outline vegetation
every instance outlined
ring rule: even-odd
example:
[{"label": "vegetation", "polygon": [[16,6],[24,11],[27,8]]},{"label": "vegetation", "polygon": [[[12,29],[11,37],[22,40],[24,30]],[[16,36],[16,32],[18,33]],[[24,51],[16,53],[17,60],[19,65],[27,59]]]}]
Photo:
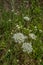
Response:
[{"label": "vegetation", "polygon": [[[19,1],[15,0],[10,1],[12,0],[8,1],[9,0],[4,1],[6,0],[0,0],[0,65],[43,65],[43,6],[42,4],[41,6],[41,1],[43,5],[43,2],[43,1],[37,0],[19,0],[21,1],[17,0]],[[3,2],[7,2],[6,6],[5,7],[4,5],[5,3]],[[23,36],[26,36],[26,38],[25,42],[24,39],[25,37]],[[23,41],[23,43],[21,42],[20,44],[19,41]],[[16,33],[20,33],[20,35],[18,34]],[[31,46],[28,48],[26,47]],[[9,4],[9,7],[6,7],[8,6]],[[16,39],[17,41],[18,42],[15,41]],[[27,45],[30,44],[32,45]],[[23,49],[24,47],[24,51]],[[23,44],[24,43],[26,44]]]}]

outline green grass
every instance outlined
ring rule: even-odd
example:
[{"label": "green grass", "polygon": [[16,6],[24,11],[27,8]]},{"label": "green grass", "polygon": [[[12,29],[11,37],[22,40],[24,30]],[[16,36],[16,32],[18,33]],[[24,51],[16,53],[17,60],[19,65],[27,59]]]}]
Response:
[{"label": "green grass", "polygon": [[[34,0],[33,1],[31,0],[31,6],[27,9],[25,8],[24,3],[24,1],[22,7],[20,7],[19,12],[18,14],[15,14],[16,11],[12,12],[13,11],[7,12],[3,9],[2,10],[2,15],[0,21],[0,65],[43,65],[43,32],[38,31],[41,30],[43,31],[43,18],[42,20],[43,16],[42,13],[43,15],[43,10],[41,8],[38,4],[37,0],[36,1]],[[32,30],[32,33],[36,34],[37,38],[36,40],[29,39],[27,40],[28,42],[31,41],[32,43],[33,48],[33,52],[29,54],[23,52],[21,48],[20,49],[21,45],[15,43],[13,39],[12,38],[13,34],[19,32],[23,33],[23,34],[28,36],[29,32],[29,30]],[[28,22],[23,19],[24,16],[28,16],[30,19],[30,21]],[[20,27],[21,26],[23,27],[19,29],[17,28],[16,28],[17,23]],[[37,30],[35,30],[35,28],[33,27],[37,26]]]}]

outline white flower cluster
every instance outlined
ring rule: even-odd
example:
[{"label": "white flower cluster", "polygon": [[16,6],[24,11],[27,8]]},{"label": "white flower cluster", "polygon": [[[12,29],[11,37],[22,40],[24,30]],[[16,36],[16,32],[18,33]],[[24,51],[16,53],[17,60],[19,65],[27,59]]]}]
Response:
[{"label": "white flower cluster", "polygon": [[17,33],[13,35],[13,37],[16,43],[18,42],[19,43],[23,43],[27,37],[28,36],[25,36],[21,33]]},{"label": "white flower cluster", "polygon": [[28,54],[32,52],[33,49],[31,43],[23,43],[22,47],[23,51],[23,52],[27,52]]},{"label": "white flower cluster", "polygon": [[25,16],[24,19],[25,21],[29,21],[31,19],[29,17]]},{"label": "white flower cluster", "polygon": [[[18,32],[20,33],[15,33],[13,36],[14,39],[16,43],[23,43],[21,48],[23,49],[23,52],[27,52],[28,54],[32,52],[33,49],[31,43],[24,42],[25,40],[26,38],[27,40],[27,36],[24,36],[22,33]],[[29,35],[32,39],[36,39],[36,36],[32,33],[29,34]]]},{"label": "white flower cluster", "polygon": [[33,33],[30,33],[29,36],[31,38],[35,40],[36,40],[37,36]]}]

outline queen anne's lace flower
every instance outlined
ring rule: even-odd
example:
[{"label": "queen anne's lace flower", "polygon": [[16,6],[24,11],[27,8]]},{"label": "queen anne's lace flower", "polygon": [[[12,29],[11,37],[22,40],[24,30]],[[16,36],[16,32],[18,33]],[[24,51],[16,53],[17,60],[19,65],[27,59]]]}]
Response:
[{"label": "queen anne's lace flower", "polygon": [[22,47],[23,51],[23,52],[27,52],[28,54],[32,52],[33,49],[31,43],[23,43]]},{"label": "queen anne's lace flower", "polygon": [[31,38],[35,40],[36,40],[37,36],[33,33],[30,33],[29,36]]},{"label": "queen anne's lace flower", "polygon": [[30,18],[26,16],[25,15],[24,20],[29,21],[30,19]]},{"label": "queen anne's lace flower", "polygon": [[23,43],[27,37],[28,36],[25,36],[21,33],[17,33],[13,35],[13,37],[16,43],[18,42],[19,43]]}]

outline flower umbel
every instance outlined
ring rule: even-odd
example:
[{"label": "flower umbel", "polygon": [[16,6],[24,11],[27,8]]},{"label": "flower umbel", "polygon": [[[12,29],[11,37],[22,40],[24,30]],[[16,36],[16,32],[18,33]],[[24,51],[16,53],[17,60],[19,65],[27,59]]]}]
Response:
[{"label": "flower umbel", "polygon": [[31,43],[23,43],[22,47],[23,51],[23,52],[27,52],[28,54],[32,52],[33,49]]},{"label": "flower umbel", "polygon": [[25,36],[21,33],[17,33],[13,35],[13,37],[16,43],[18,42],[19,43],[23,43],[27,37],[28,36]]},{"label": "flower umbel", "polygon": [[36,40],[37,36],[33,33],[30,33],[29,36],[31,38],[35,40]]}]

